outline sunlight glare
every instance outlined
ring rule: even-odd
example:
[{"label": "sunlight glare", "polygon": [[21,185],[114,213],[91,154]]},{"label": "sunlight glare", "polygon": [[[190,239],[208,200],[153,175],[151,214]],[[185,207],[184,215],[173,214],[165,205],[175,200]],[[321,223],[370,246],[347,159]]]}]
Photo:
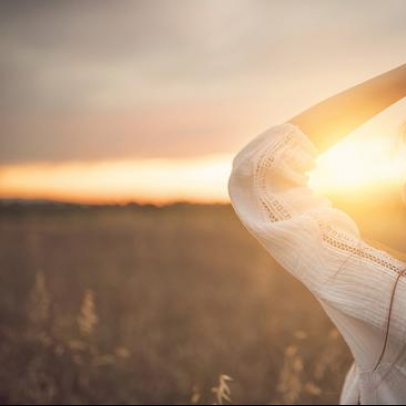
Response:
[{"label": "sunlight glare", "polygon": [[404,152],[396,148],[381,137],[365,139],[362,137],[350,137],[320,156],[317,161],[317,166],[310,174],[310,186],[318,192],[327,194],[331,193],[335,194],[340,193],[358,193],[364,190],[378,190],[382,188],[386,190],[400,187],[406,173],[406,158]]}]

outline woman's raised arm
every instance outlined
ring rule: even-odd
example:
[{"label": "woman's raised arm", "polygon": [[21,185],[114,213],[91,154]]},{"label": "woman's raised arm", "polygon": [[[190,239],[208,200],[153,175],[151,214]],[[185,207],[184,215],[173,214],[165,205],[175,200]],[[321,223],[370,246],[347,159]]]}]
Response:
[{"label": "woman's raised arm", "polygon": [[294,124],[301,128],[309,137],[321,152],[332,146],[371,118],[406,96],[406,63],[395,69],[380,75],[331,97],[324,101],[310,108],[288,121]]}]

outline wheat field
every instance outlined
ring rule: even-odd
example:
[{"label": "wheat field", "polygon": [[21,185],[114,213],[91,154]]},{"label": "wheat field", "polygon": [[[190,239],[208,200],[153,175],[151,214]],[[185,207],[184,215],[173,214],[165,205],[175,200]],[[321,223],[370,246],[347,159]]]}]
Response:
[{"label": "wheat field", "polygon": [[351,363],[351,356],[345,344],[316,301],[303,286],[278,266],[243,228],[229,206],[198,206],[177,205],[165,208],[143,207],[110,208],[42,207],[2,207],[0,211],[0,366],[0,404],[7,404],[241,404],[337,404],[345,375]]}]

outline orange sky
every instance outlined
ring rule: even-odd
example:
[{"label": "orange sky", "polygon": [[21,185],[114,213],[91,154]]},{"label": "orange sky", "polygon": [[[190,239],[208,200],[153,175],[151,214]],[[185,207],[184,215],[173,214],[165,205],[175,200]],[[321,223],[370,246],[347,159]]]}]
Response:
[{"label": "orange sky", "polygon": [[[232,153],[215,154],[184,158],[147,158],[130,160],[126,159],[67,161],[40,163],[35,162],[3,165],[0,169],[0,197],[7,198],[48,199],[62,201],[93,203],[124,203],[134,201],[162,204],[177,201],[185,201],[207,203],[228,201],[227,184],[234,155],[240,148],[236,148]],[[365,190],[375,189],[377,194],[400,188],[406,174],[406,156],[398,141],[401,112],[405,111],[406,103],[402,102],[377,117],[362,127],[348,138],[319,158],[316,170],[311,173],[310,186],[324,194],[358,194]],[[253,132],[252,137],[258,134]]]},{"label": "orange sky", "polygon": [[[0,2],[0,129],[0,198],[42,198],[93,203],[139,201],[160,203],[184,200],[203,202],[228,201],[226,186],[233,156],[251,139],[272,125],[283,122],[309,106],[337,92],[401,64],[406,60],[404,12],[406,8],[404,0],[343,2],[339,0],[280,1],[264,2],[259,0],[187,2],[175,0],[100,2],[97,9],[91,1],[59,3],[24,2]],[[312,175],[312,185],[324,192],[351,190],[399,183],[403,169],[392,149],[397,136],[397,127],[406,117],[406,103],[401,103],[354,134],[352,147],[341,147],[320,161],[319,171]],[[348,171],[342,171],[343,161]]]},{"label": "orange sky", "polygon": [[[35,163],[4,166],[0,172],[0,197],[39,198],[91,203],[121,203],[133,201],[163,203],[184,200],[195,202],[228,202],[227,185],[234,154],[216,154],[202,157],[170,159],[114,160],[83,162]],[[401,112],[405,110],[406,103],[402,102],[373,119],[331,150],[319,157],[316,168],[310,175],[310,186],[321,193],[330,194],[357,194],[375,189],[377,195],[400,188],[406,174],[406,160],[405,145],[400,143],[398,120]]]},{"label": "orange sky", "polygon": [[0,196],[7,197],[16,196],[29,199],[36,198],[55,199],[59,201],[66,201],[92,203],[120,203],[132,201],[162,203],[184,200],[192,202],[227,202],[226,187],[226,179],[230,172],[232,157],[220,155],[194,159],[131,161],[110,161],[94,163],[75,163],[52,165],[18,165],[4,168],[0,175]]}]

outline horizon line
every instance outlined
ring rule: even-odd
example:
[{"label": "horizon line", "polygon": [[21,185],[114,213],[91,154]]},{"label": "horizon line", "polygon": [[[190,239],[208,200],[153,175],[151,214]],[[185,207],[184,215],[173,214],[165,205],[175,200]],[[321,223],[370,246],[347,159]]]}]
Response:
[{"label": "horizon line", "polygon": [[132,207],[130,206],[146,207],[150,206],[157,207],[165,207],[181,205],[190,206],[230,206],[232,202],[225,200],[220,200],[204,201],[181,199],[164,201],[142,200],[114,201],[115,200],[107,201],[102,201],[98,202],[94,201],[78,200],[43,198],[40,197],[36,198],[8,197],[0,197],[0,205],[17,205],[21,204],[32,205],[55,205],[70,206],[104,207]]}]

